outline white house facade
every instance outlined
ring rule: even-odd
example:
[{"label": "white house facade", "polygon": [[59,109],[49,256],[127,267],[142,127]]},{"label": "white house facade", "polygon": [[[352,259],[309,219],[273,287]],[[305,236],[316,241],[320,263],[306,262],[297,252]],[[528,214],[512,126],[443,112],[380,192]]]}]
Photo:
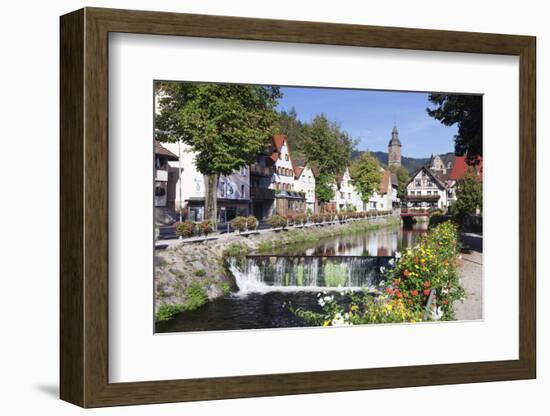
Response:
[{"label": "white house facade", "polygon": [[358,211],[364,211],[364,205],[360,194],[353,185],[348,167],[347,167],[338,182],[338,183],[333,186],[335,193],[334,201],[335,201],[337,211],[353,210]]},{"label": "white house facade", "polygon": [[312,213],[315,212],[315,178],[312,170],[309,165],[304,166],[297,166],[295,169],[295,190],[299,192],[303,192],[305,196],[306,211],[308,211]]},{"label": "white house facade", "polygon": [[442,209],[446,209],[448,205],[448,193],[447,188],[444,183],[439,180],[427,167],[420,167],[412,176],[407,186],[407,208],[416,209],[433,209],[437,208]]}]

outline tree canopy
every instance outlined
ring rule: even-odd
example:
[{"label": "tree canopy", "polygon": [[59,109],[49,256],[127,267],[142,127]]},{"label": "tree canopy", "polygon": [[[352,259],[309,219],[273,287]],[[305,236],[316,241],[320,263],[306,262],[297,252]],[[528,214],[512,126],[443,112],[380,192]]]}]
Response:
[{"label": "tree canopy", "polygon": [[466,155],[470,164],[475,164],[482,155],[482,95],[461,95],[429,94],[429,101],[436,105],[434,109],[426,108],[427,113],[432,117],[438,120],[444,125],[449,126],[456,124],[458,125],[458,133],[455,137],[455,153],[458,155]]},{"label": "tree canopy", "polygon": [[350,175],[353,186],[358,190],[361,195],[361,199],[365,202],[370,199],[374,192],[378,192],[382,177],[382,173],[377,159],[368,152],[363,152],[360,158],[354,160],[350,166]]},{"label": "tree canopy", "polygon": [[273,133],[277,115],[275,107],[281,95],[278,87],[253,86],[249,85],[164,82],[158,84],[160,112],[156,116],[156,126],[159,140],[171,142],[181,141],[189,145],[196,153],[195,164],[201,173],[207,175],[229,174],[238,169],[254,162],[259,152],[266,148]]},{"label": "tree canopy", "polygon": [[309,123],[305,123],[302,127],[302,132],[300,142],[298,148],[304,158],[311,166],[315,166],[319,172],[319,176],[316,180],[316,196],[322,202],[328,202],[333,197],[334,193],[331,187],[336,178],[336,174],[343,171],[350,162],[352,153],[356,143],[349,136],[346,132],[342,130],[338,124],[329,120],[324,114],[319,114]]},{"label": "tree canopy", "polygon": [[403,166],[396,166],[394,165],[389,167],[389,169],[392,173],[396,174],[398,182],[398,197],[402,200],[406,198],[407,192],[406,188],[408,183],[410,179],[407,169]]},{"label": "tree canopy", "polygon": [[482,185],[477,176],[473,167],[469,167],[466,172],[463,178],[457,181],[456,188],[456,194],[457,200],[452,205],[452,212],[460,219],[469,214],[475,214],[477,209],[482,207]]},{"label": "tree canopy", "polygon": [[304,134],[305,124],[298,119],[296,111],[293,106],[288,112],[284,110],[278,113],[277,127],[278,133],[285,135],[288,143],[293,152],[293,157],[296,159],[302,159],[303,155],[301,151],[303,134]]}]

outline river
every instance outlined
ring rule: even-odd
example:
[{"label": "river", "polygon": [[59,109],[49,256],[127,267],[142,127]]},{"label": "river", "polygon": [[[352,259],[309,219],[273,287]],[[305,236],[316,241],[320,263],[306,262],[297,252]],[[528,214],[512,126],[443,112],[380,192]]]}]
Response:
[{"label": "river", "polygon": [[[232,269],[239,287],[239,292],[210,302],[196,310],[178,314],[171,321],[156,323],[156,332],[176,332],[298,327],[307,325],[304,321],[293,314],[284,305],[289,303],[294,307],[317,311],[321,310],[317,302],[317,293],[321,291],[362,290],[376,287],[382,279],[380,272],[382,267],[391,267],[394,254],[414,244],[419,235],[425,233],[428,224],[415,224],[415,229],[403,229],[399,227],[393,227],[357,234],[327,238],[311,243],[282,247],[267,253],[249,255],[241,266],[233,265]],[[342,296],[340,301],[347,302],[346,297]]]}]

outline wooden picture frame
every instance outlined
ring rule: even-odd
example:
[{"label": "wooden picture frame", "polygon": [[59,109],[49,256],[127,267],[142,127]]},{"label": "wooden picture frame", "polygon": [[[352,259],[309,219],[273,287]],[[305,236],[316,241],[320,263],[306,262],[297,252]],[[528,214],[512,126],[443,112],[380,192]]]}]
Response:
[{"label": "wooden picture frame", "polygon": [[[61,168],[60,263],[60,395],[62,399],[83,407],[93,407],[343,391],[536,378],[536,151],[535,137],[536,115],[535,64],[536,42],[534,37],[524,36],[336,24],[92,8],[86,8],[61,16],[60,62],[61,68],[60,112]],[[519,219],[519,359],[515,360],[348,370],[124,383],[109,383],[108,372],[108,38],[110,32],[285,42],[510,55],[519,56],[520,76],[519,106],[520,168],[519,192],[522,196]]]}]

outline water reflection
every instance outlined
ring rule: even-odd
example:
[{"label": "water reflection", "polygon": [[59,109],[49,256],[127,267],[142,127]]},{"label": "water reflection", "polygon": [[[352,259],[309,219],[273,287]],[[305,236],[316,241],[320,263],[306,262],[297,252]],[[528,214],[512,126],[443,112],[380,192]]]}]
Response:
[{"label": "water reflection", "polygon": [[415,223],[409,228],[404,228],[398,227],[372,231],[365,233],[325,238],[315,242],[283,247],[274,250],[268,254],[281,255],[308,256],[394,256],[396,252],[401,251],[405,248],[412,246],[416,243],[417,239],[427,231],[428,223]]}]

